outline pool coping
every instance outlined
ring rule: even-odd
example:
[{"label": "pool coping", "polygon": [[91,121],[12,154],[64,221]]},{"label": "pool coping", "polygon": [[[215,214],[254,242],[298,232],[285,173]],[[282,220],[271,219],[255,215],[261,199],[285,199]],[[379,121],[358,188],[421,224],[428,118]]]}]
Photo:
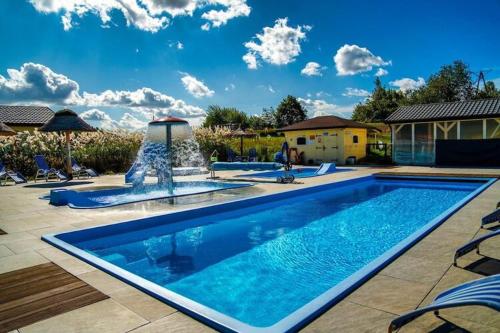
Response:
[{"label": "pool coping", "polygon": [[[265,327],[255,327],[244,323],[191,300],[94,256],[87,253],[56,237],[62,235],[80,231],[120,225],[131,222],[141,224],[147,221],[154,224],[154,219],[175,215],[180,216],[180,220],[187,218],[201,211],[213,214],[221,211],[220,207],[228,207],[232,210],[238,208],[238,203],[251,200],[254,205],[271,197],[280,199],[284,196],[289,196],[291,191],[303,194],[313,191],[327,189],[335,184],[349,185],[355,183],[361,182],[370,178],[379,178],[376,174],[339,181],[294,190],[239,199],[210,206],[156,214],[149,217],[75,230],[68,232],[44,235],[43,240],[66,252],[71,254],[158,299],[172,306],[202,322],[221,331],[230,332],[278,332],[295,331],[315,319],[329,308],[340,301],[400,256],[419,241],[443,223],[458,210],[494,183],[498,179],[489,177],[454,177],[450,176],[438,177],[434,176],[428,177],[424,176],[390,175],[391,179],[415,179],[469,181],[484,181],[484,183],[461,200],[368,264],[347,278],[271,326]],[[177,219],[166,223],[177,223]],[[384,179],[389,175],[379,175]]]}]

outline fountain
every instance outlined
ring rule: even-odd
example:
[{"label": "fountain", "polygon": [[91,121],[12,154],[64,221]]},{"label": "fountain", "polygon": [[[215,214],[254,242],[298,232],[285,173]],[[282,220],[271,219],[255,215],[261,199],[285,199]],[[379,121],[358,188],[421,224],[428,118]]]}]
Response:
[{"label": "fountain", "polygon": [[[76,191],[64,189],[52,190],[50,194],[50,203],[54,205],[67,205],[73,208],[100,208],[141,201],[168,198],[205,193],[232,188],[251,186],[251,184],[241,183],[229,183],[210,181],[196,181],[174,182],[173,160],[177,163],[185,161],[191,163],[196,159],[199,164],[203,160],[199,151],[197,144],[192,138],[192,131],[187,121],[174,117],[166,117],[149,122],[143,143],[131,168],[125,175],[125,183],[133,184],[131,187],[89,191]],[[157,184],[145,183],[146,176],[157,176]],[[195,147],[194,151],[191,147]]]}]

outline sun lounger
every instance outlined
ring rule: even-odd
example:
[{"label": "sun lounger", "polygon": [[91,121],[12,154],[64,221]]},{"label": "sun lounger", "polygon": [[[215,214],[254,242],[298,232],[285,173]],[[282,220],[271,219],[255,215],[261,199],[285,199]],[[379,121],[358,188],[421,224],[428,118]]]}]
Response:
[{"label": "sun lounger", "polygon": [[500,230],[499,230],[492,232],[472,240],[464,245],[457,249],[454,256],[454,265],[457,266],[457,259],[470,252],[474,250],[479,254],[480,254],[479,250],[479,246],[482,242],[486,240],[500,235]]},{"label": "sun lounger", "polygon": [[322,163],[319,168],[315,173],[317,175],[323,175],[325,174],[334,172],[336,170],[336,166],[335,163]]},{"label": "sun lounger", "polygon": [[497,222],[500,222],[500,208],[497,208],[495,211],[486,216],[482,218],[481,224],[481,228],[484,228],[485,225]]},{"label": "sun lounger", "polygon": [[241,156],[237,155],[231,148],[228,148],[226,151],[227,157],[227,161],[230,162],[237,162],[241,161]]},{"label": "sun lounger", "polygon": [[250,148],[249,151],[248,161],[251,162],[257,162],[258,159],[256,149],[254,148]]},{"label": "sun lounger", "polygon": [[41,177],[43,177],[47,182],[49,178],[52,175],[59,179],[60,180],[66,180],[68,179],[66,175],[61,171],[57,169],[49,167],[43,155],[35,155],[34,158],[38,169],[35,176],[35,181]]},{"label": "sun lounger", "polygon": [[439,294],[430,305],[420,308],[402,315],[392,321],[389,327],[389,333],[394,331],[426,313],[432,311],[438,316],[439,310],[449,308],[468,306],[484,306],[500,312],[500,273],[484,278],[468,282],[457,286]]},{"label": "sun lounger", "polygon": [[13,181],[16,184],[26,183],[27,179],[20,173],[15,171],[9,170],[0,162],[0,184],[3,180],[5,184],[9,179]]},{"label": "sun lounger", "polygon": [[91,177],[98,177],[98,175],[96,171],[90,168],[87,168],[78,164],[76,160],[73,158],[71,158],[72,165],[72,169],[75,176],[78,178],[82,175],[85,175],[90,178]]}]

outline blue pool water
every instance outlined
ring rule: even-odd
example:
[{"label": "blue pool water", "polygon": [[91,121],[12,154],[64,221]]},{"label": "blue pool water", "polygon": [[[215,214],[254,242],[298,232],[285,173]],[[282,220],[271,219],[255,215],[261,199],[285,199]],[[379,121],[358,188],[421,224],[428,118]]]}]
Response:
[{"label": "blue pool water", "polygon": [[216,191],[252,186],[252,184],[242,183],[230,183],[210,181],[186,181],[182,182],[174,182],[173,189],[173,193],[169,194],[166,185],[162,185],[150,184],[133,187],[122,188],[84,191],[78,191],[63,189],[52,190],[49,196],[50,203],[54,205],[67,205],[72,208],[102,208],[143,201],[153,200],[199,194],[208,193]]},{"label": "blue pool water", "polygon": [[113,225],[45,237],[48,241],[110,271],[116,266],[129,273],[114,273],[145,288],[127,275],[131,273],[164,288],[165,293],[156,290],[150,292],[223,326],[244,331],[273,326],[279,331],[289,329],[317,311],[347,290],[361,281],[375,269],[383,267],[382,259],[386,262],[402,250],[402,240],[408,247],[411,236],[415,240],[438,224],[447,210],[454,209],[482,189],[486,182],[472,181],[467,182],[400,179],[381,179],[366,177],[361,179],[225,204]]},{"label": "blue pool water", "polygon": [[[305,178],[319,176],[315,174],[320,168],[308,167],[301,168],[291,169],[288,173],[294,175],[295,178]],[[238,175],[235,177],[241,177],[264,178],[275,178],[284,176],[284,171],[276,170],[278,171],[271,171],[261,172],[249,174]],[[336,168],[335,171],[326,173],[325,174],[335,173],[342,172],[351,171],[351,169],[345,168]]]}]

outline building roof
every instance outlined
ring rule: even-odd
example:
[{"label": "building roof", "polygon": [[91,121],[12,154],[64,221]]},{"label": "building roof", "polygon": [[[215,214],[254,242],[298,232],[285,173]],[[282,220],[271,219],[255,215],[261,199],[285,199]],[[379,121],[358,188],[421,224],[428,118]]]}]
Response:
[{"label": "building roof", "polygon": [[278,129],[278,131],[292,131],[307,130],[318,129],[341,128],[363,128],[376,129],[368,125],[351,120],[335,116],[320,116],[313,118],[309,119]]},{"label": "building roof", "polygon": [[44,125],[39,130],[45,132],[74,131],[95,131],[95,129],[78,116],[75,112],[69,109],[62,109],[64,110],[57,111],[51,119]]},{"label": "building roof", "polygon": [[29,125],[40,126],[44,124],[48,121],[54,116],[54,112],[48,107],[42,106],[20,106],[0,105],[0,121],[10,126],[24,126]]},{"label": "building roof", "polygon": [[386,119],[386,123],[401,123],[427,121],[446,120],[474,119],[478,119],[496,117],[500,117],[500,98],[490,99],[441,103],[412,105],[400,107]]}]

